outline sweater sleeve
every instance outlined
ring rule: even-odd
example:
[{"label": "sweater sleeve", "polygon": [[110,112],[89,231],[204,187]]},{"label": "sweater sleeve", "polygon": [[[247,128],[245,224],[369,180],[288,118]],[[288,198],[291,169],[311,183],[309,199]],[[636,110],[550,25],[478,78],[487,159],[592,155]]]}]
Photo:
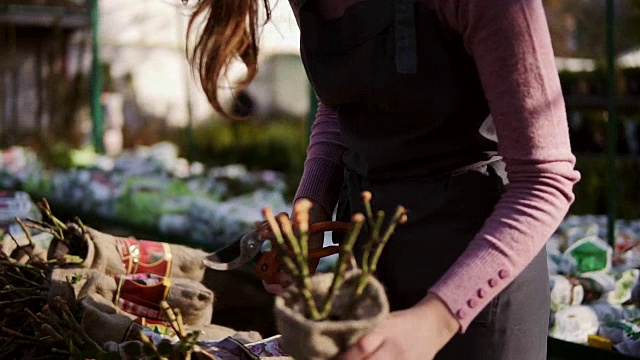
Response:
[{"label": "sweater sleeve", "polygon": [[434,0],[435,9],[442,20],[462,35],[465,48],[474,58],[496,127],[499,153],[504,158],[509,181],[492,214],[461,256],[430,290],[441,298],[457,318],[463,333],[477,314],[527,266],[560,224],[574,199],[573,186],[581,176],[574,170],[575,158],[571,153],[564,103],[544,11],[541,0]]},{"label": "sweater sleeve", "polygon": [[296,200],[300,198],[308,198],[321,204],[327,214],[332,215],[335,207],[343,180],[343,169],[342,156],[346,148],[341,136],[337,112],[332,108],[320,102],[311,131],[310,141],[304,166],[303,174],[295,196]]}]

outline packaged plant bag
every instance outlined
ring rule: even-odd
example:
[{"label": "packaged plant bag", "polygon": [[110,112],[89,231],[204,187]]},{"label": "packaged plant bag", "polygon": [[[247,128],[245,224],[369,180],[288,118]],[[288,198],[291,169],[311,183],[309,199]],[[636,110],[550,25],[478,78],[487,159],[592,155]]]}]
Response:
[{"label": "packaged plant bag", "polygon": [[115,276],[110,276],[93,269],[54,269],[51,276],[51,285],[48,296],[50,300],[58,296],[62,297],[67,303],[72,304],[76,301],[90,296],[96,301],[116,306],[123,311],[134,316],[161,320],[160,302],[165,301],[173,308],[179,309],[186,324],[192,325],[207,324],[211,322],[213,309],[214,293],[200,283],[189,279],[168,278],[150,274],[138,274]]},{"label": "packaged plant bag", "polygon": [[574,258],[577,264],[577,271],[580,273],[585,273],[597,271],[610,271],[612,264],[612,259],[613,249],[604,241],[596,236],[589,236],[576,241],[564,252]]},{"label": "packaged plant bag", "polygon": [[83,225],[74,223],[67,223],[63,239],[54,238],[49,247],[47,256],[49,260],[57,261],[62,263],[71,256],[80,259],[71,266],[95,269],[111,275],[124,274],[149,273],[167,277],[184,278],[201,281],[204,275],[205,268],[201,261],[208,254],[204,251],[185,246],[159,242],[112,236]]}]

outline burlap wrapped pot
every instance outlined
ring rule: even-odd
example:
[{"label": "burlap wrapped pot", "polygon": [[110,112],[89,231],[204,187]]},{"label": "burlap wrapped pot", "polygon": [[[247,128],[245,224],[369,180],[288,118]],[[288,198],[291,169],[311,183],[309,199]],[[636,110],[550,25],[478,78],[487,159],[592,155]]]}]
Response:
[{"label": "burlap wrapped pot", "polygon": [[[48,297],[51,300],[58,296],[62,297],[69,305],[88,296],[92,296],[94,300],[113,305],[118,305],[126,311],[138,316],[148,315],[149,313],[134,312],[142,307],[153,308],[159,309],[159,301],[164,299],[155,300],[147,297],[145,293],[141,293],[142,297],[128,296],[117,278],[104,274],[97,270],[91,269],[54,269],[51,276],[51,284]],[[174,279],[167,282],[168,286],[165,299],[171,307],[180,309],[185,324],[193,325],[210,324],[212,315],[214,296],[213,292],[200,283],[189,279]],[[118,299],[128,300],[125,304],[119,303]]]},{"label": "burlap wrapped pot", "polygon": [[[205,269],[202,261],[207,254],[202,250],[180,245],[118,237],[103,233],[86,226],[87,234],[80,236],[81,231],[77,225],[71,223],[67,225],[72,229],[77,229],[78,238],[74,243],[74,248],[70,250],[65,242],[54,239],[48,249],[47,256],[49,260],[60,258],[67,254],[80,256],[85,260],[78,266],[99,270],[110,275],[138,273],[152,273],[157,275],[191,279],[197,281],[202,281]],[[153,259],[153,264],[148,264],[144,257]],[[145,251],[150,245],[154,250]]]},{"label": "burlap wrapped pot", "polygon": [[[382,284],[372,276],[362,295],[358,299],[353,300],[357,284],[359,272],[353,271],[346,275],[345,280],[337,295],[328,320],[320,321],[312,321],[305,314],[306,306],[302,295],[295,286],[288,287],[283,294],[276,297],[274,309],[277,329],[282,336],[281,341],[282,348],[290,355],[297,360],[311,360],[330,359],[346,350],[360,338],[389,315],[389,304]],[[331,285],[333,274],[315,274],[311,279],[312,286],[311,290],[317,303],[321,304]]]}]

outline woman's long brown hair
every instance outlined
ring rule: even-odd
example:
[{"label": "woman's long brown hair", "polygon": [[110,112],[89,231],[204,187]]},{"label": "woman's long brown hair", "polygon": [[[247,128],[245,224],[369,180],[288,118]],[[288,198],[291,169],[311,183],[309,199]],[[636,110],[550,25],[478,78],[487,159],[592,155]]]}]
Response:
[{"label": "woman's long brown hair", "polygon": [[[207,97],[213,108],[224,116],[230,118],[234,117],[222,108],[217,91],[221,81],[225,76],[229,65],[235,58],[239,58],[247,67],[247,75],[235,85],[240,89],[245,88],[255,77],[257,73],[258,40],[257,35],[259,5],[257,0],[199,0],[188,24],[187,39],[188,41],[198,18],[202,16],[206,18],[204,25],[197,35],[196,42],[192,49],[187,45],[187,56],[193,69],[197,71],[200,82]],[[266,13],[265,23],[270,19],[270,9],[268,0],[263,0]]]}]

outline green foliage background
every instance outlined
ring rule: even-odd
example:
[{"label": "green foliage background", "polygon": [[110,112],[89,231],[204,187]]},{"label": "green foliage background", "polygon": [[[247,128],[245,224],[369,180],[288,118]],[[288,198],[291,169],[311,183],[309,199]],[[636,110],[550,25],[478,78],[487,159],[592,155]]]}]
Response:
[{"label": "green foliage background", "polygon": [[[248,121],[235,123],[216,121],[195,130],[197,154],[198,159],[212,165],[221,165],[231,163],[242,163],[253,169],[274,169],[286,174],[288,186],[287,198],[291,201],[301,175],[306,154],[307,128],[305,120],[282,120],[266,123]],[[574,188],[576,199],[570,210],[571,215],[607,214],[607,164],[605,154],[578,154],[576,167],[581,173],[582,179]],[[628,156],[617,158],[618,178],[618,217],[624,219],[640,219],[640,158]]]},{"label": "green foliage background", "polygon": [[277,119],[264,122],[251,120],[231,121],[215,120],[196,128],[194,132],[195,153],[193,158],[209,165],[222,165],[234,163],[245,164],[250,170],[267,169],[279,171],[285,174],[288,187],[285,197],[289,199],[293,198],[303,169],[308,139],[306,119]]}]

